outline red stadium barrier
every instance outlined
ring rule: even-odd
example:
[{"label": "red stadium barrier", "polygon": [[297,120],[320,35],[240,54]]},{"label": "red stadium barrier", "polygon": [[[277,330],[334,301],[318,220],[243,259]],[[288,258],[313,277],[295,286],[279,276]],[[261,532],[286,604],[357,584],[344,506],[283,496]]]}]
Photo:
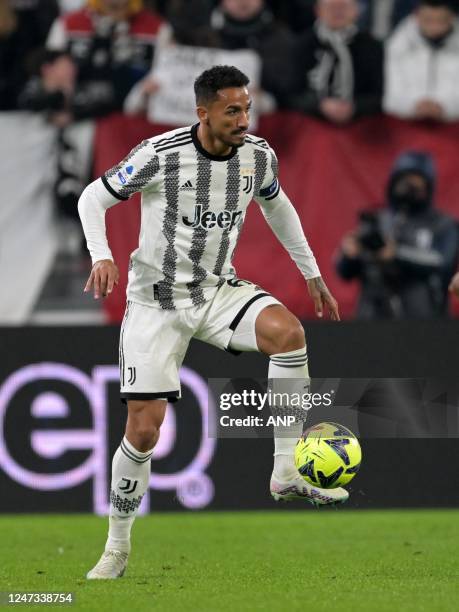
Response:
[{"label": "red stadium barrier", "polygon": [[[279,113],[261,118],[258,134],[268,140],[279,157],[281,183],[298,210],[307,236],[319,263],[323,276],[340,304],[341,313],[344,318],[353,317],[358,285],[343,283],[335,273],[333,260],[343,234],[355,226],[358,210],[383,203],[386,178],[395,156],[405,149],[429,150],[435,157],[439,171],[437,197],[439,207],[454,216],[459,216],[459,181],[456,176],[459,165],[459,124],[442,127],[409,123],[386,117],[362,119],[350,127],[338,128],[297,114]],[[235,259],[239,276],[256,282],[275,295],[301,319],[312,318],[314,314],[304,281],[285,251],[272,234],[256,205],[251,204]],[[137,245],[139,221],[139,201],[136,195],[133,201],[115,207],[108,212],[108,235],[113,254],[120,268],[121,280],[119,288],[104,302],[111,322],[120,322],[124,311],[128,255]],[[100,121],[97,127],[95,142],[95,177],[123,158],[126,153],[141,140],[165,131],[168,127],[149,124],[146,120],[115,115]]]}]

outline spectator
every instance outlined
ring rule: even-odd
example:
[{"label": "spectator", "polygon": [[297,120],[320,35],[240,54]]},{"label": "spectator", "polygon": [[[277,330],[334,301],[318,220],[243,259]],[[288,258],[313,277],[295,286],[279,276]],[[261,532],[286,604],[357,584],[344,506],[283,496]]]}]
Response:
[{"label": "spectator", "polygon": [[71,57],[64,51],[43,51],[36,56],[35,75],[30,79],[19,97],[20,109],[44,113],[47,120],[57,128],[57,178],[55,186],[55,197],[58,211],[62,218],[62,229],[66,236],[63,242],[66,247],[73,243],[78,248],[80,232],[79,226],[75,223],[77,216],[76,206],[78,198],[90,176],[93,129],[92,121],[76,121],[84,118],[88,111],[87,98],[84,93],[77,91],[77,66]]},{"label": "spectator", "polygon": [[301,33],[309,29],[313,26],[315,19],[315,14],[314,7],[316,0],[268,0],[268,5],[276,19],[286,24],[291,31],[295,33]]},{"label": "spectator", "polygon": [[78,113],[78,108],[74,101],[74,97],[77,73],[76,66],[72,59],[67,53],[58,51],[47,51],[43,49],[41,53],[37,54],[35,75],[29,81],[19,97],[19,107],[24,110],[28,110],[38,112],[43,111],[48,114],[49,121],[59,127],[63,127],[71,122]]},{"label": "spectator", "polygon": [[408,16],[418,5],[419,0],[360,0],[361,10],[359,24],[361,28],[371,33],[377,40],[385,40],[391,33],[401,20]]},{"label": "spectator", "polygon": [[48,119],[58,127],[58,174],[55,189],[58,210],[68,222],[67,226],[81,227],[78,222],[77,201],[84,187],[90,179],[94,119],[114,111],[121,111],[125,98],[133,85],[147,74],[151,65],[157,32],[162,22],[156,14],[144,9],[141,0],[87,0],[86,7],[77,11],[64,14],[54,21],[47,42],[48,53],[42,58],[36,74],[27,85],[20,98],[22,108],[46,112]]},{"label": "spectator", "polygon": [[394,166],[388,183],[387,194],[387,207],[377,212],[362,212],[359,228],[344,238],[340,257],[337,266],[339,274],[346,280],[358,279],[363,284],[358,309],[358,316],[363,319],[394,318],[427,318],[447,315],[448,284],[454,271],[458,253],[459,239],[455,222],[444,214],[434,209],[435,172],[433,160],[429,154],[418,152],[406,152],[399,157]]},{"label": "spectator", "polygon": [[[277,24],[272,13],[266,6],[264,0],[222,0],[212,13],[210,0],[171,0],[166,9],[166,15],[169,23],[162,26],[160,34],[160,46],[176,43],[186,45],[232,50],[249,49],[258,54],[261,60],[261,90],[252,91],[255,109],[260,113],[270,112],[285,99],[293,78],[291,57],[293,50],[293,34],[284,26]],[[159,84],[150,76],[135,87],[125,104],[125,112],[133,114],[144,111],[149,97],[158,91]]]},{"label": "spectator", "polygon": [[[162,13],[166,18],[159,31],[157,39],[157,48],[159,54],[161,49],[173,45],[195,46],[209,48],[217,48],[219,44],[219,36],[212,28],[210,24],[210,18],[213,6],[213,0],[169,0],[162,8]],[[151,72],[134,86],[125,100],[124,109],[125,114],[130,115],[142,114],[146,112],[150,99],[158,92],[160,85],[153,75],[153,66]]]},{"label": "spectator", "polygon": [[386,90],[384,98],[384,108],[387,113],[406,119],[445,121],[459,120],[459,29],[455,11],[451,2],[447,0],[421,0],[420,5],[415,13],[402,22],[388,41],[386,59]]},{"label": "spectator", "polygon": [[297,77],[288,100],[288,106],[293,109],[321,117],[335,124],[345,124],[358,116],[374,114],[380,112],[383,92],[383,52],[382,45],[368,34],[360,31],[357,26],[358,12],[357,0],[318,0],[316,7],[318,17],[313,29],[301,37],[295,56],[297,68]]},{"label": "spectator", "polygon": [[218,47],[218,36],[213,30],[210,24],[210,19],[213,7],[213,0],[169,0],[165,9],[166,23],[161,29],[161,34],[160,38],[162,43],[167,44],[173,42],[182,45],[209,47]]},{"label": "spectator", "polygon": [[259,55],[262,61],[261,88],[274,96],[278,103],[282,103],[289,90],[292,80],[290,72],[292,68],[291,57],[294,39],[288,29],[276,22],[273,15],[266,5],[265,0],[222,0],[212,15],[212,25],[219,36],[219,47],[229,50],[242,49],[251,49]]},{"label": "spectator", "polygon": [[162,21],[157,15],[142,8],[142,0],[88,0],[88,7],[79,11],[65,15],[56,20],[49,35],[47,46],[50,51],[67,51],[77,64],[78,70],[77,92],[81,116],[86,105],[85,117],[97,117],[122,108],[124,100],[133,85],[147,74],[151,66],[156,36]]},{"label": "spectator", "polygon": [[17,97],[28,77],[27,68],[35,53],[44,45],[50,26],[58,14],[58,8],[55,0],[0,0],[0,110],[15,110],[17,106]]}]

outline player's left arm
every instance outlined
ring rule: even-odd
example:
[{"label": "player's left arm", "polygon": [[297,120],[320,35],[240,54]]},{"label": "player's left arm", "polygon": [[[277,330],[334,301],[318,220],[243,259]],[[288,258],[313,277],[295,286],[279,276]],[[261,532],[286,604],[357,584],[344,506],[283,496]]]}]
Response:
[{"label": "player's left arm", "polygon": [[280,186],[277,170],[277,160],[274,152],[270,148],[271,163],[259,192],[254,198],[260,206],[265,219],[278,239],[287,251],[303,275],[307,283],[309,293],[314,303],[316,313],[318,317],[323,317],[324,307],[329,311],[331,320],[339,320],[339,311],[337,302],[330,292],[322,278],[317,263],[303,231],[300,219],[293,205]]}]

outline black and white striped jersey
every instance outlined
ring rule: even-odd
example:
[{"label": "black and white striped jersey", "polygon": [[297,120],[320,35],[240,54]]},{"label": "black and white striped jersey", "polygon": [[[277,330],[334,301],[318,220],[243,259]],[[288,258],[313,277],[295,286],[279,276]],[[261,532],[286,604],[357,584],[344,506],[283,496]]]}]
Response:
[{"label": "black and white striped jersey", "polygon": [[[118,200],[126,200],[136,192],[141,191],[141,227],[138,247],[131,255],[127,295],[130,300],[144,304],[169,309],[197,306],[212,298],[220,285],[236,274],[231,261],[244,220],[247,208],[253,197],[265,209],[283,195],[278,179],[277,157],[264,139],[248,135],[245,144],[223,157],[212,156],[202,146],[197,136],[198,125],[171,131],[144,141],[132,150],[125,159],[104,174],[102,181],[107,191]],[[319,276],[318,267],[301,231],[304,242],[301,246],[307,261],[305,276]],[[265,215],[269,221],[269,210]]]}]

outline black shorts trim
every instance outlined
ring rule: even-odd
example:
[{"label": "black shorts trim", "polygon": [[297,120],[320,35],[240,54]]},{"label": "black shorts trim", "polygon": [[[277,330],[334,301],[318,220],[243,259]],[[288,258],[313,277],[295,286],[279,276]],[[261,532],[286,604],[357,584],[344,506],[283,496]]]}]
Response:
[{"label": "black shorts trim", "polygon": [[122,403],[127,404],[127,400],[140,400],[138,401],[166,398],[170,403],[174,403],[178,401],[180,394],[180,390],[174,391],[167,391],[156,393],[146,393],[138,392],[140,393],[130,392],[121,392],[120,396]]},{"label": "black shorts trim", "polygon": [[111,195],[119,200],[124,201],[128,200],[130,198],[119,195],[113,188],[112,188],[104,174],[103,176],[102,174],[101,180],[105,187]]},{"label": "black shorts trim", "polygon": [[266,296],[273,297],[269,293],[263,292],[259,293],[253,297],[242,307],[233,320],[229,326],[230,330],[234,331],[240,322],[250,306],[256,301],[261,298]]}]

